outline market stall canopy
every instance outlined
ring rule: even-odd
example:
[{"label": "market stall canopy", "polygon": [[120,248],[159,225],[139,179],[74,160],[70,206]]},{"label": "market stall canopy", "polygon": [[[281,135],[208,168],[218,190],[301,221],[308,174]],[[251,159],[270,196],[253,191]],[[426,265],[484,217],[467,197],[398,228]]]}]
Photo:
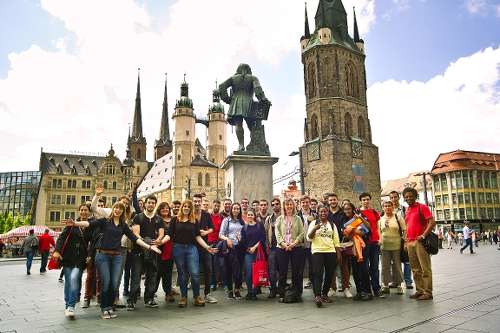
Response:
[{"label": "market stall canopy", "polygon": [[0,235],[1,238],[18,237],[25,237],[29,235],[29,231],[33,228],[35,235],[39,236],[43,234],[46,229],[50,230],[49,231],[49,235],[52,236],[58,236],[60,233],[50,229],[45,226],[41,225],[36,225],[32,226],[22,226],[14,229],[4,234]]}]

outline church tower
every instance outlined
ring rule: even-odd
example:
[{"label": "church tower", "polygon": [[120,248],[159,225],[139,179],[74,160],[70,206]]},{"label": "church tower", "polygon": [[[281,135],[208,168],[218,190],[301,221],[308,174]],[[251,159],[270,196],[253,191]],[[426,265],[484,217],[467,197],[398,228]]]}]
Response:
[{"label": "church tower", "polygon": [[132,131],[129,135],[127,145],[127,150],[130,154],[131,159],[135,162],[133,164],[134,166],[132,176],[136,177],[136,180],[140,180],[148,170],[149,166],[146,157],[146,140],[143,135],[142,122],[141,97],[140,96],[140,74],[138,73],[136,97],[135,101],[134,118],[133,117]]},{"label": "church tower", "polygon": [[166,155],[171,152],[173,148],[172,146],[172,142],[170,138],[169,122],[168,113],[168,103],[167,96],[168,98],[167,89],[167,74],[165,74],[165,78],[164,97],[162,111],[160,127],[159,138],[155,141],[154,154],[154,159],[155,161]]},{"label": "church tower", "polygon": [[141,97],[140,96],[140,74],[138,74],[136,95],[134,115],[133,119],[132,132],[128,139],[128,148],[131,150],[132,158],[136,161],[146,162],[146,140],[144,136],[143,137],[142,122]]},{"label": "church tower", "polygon": [[189,96],[189,87],[184,76],[184,81],[181,85],[180,99],[176,101],[175,110],[172,119],[174,120],[173,151],[173,158],[175,159],[173,163],[172,188],[172,198],[180,198],[184,197],[183,190],[191,187],[190,168],[195,152],[195,142],[196,138],[195,129],[195,122],[196,120],[193,107],[193,103]]},{"label": "church tower", "polygon": [[369,192],[372,196],[374,204],[378,205],[380,197],[380,183],[378,149],[372,142],[371,131],[366,98],[366,82],[364,42],[360,39],[356,18],[353,27],[354,39],[348,34],[347,15],[341,0],[320,0],[315,17],[315,29],[312,35],[309,30],[309,25],[306,8],[305,31],[300,42],[301,46],[306,100],[306,116],[304,129],[305,143],[300,147],[304,192],[320,198],[325,192],[335,192],[342,199],[346,198],[356,203],[361,192]]},{"label": "church tower", "polygon": [[213,90],[213,104],[209,107],[208,116],[208,128],[207,151],[207,159],[213,163],[220,167],[226,158],[227,156],[227,145],[226,132],[227,124],[225,119],[224,108],[220,101],[220,95],[218,89]]}]

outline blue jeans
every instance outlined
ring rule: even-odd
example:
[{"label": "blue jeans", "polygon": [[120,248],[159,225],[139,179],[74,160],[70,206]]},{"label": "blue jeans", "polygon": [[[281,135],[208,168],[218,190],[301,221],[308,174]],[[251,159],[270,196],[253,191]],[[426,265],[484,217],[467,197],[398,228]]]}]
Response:
[{"label": "blue jeans", "polygon": [[118,288],[120,278],[121,262],[121,255],[109,255],[100,253],[96,253],[95,259],[95,263],[97,267],[100,278],[101,284],[101,310],[104,311],[111,310],[114,302],[115,296],[115,292]]},{"label": "blue jeans", "polygon": [[30,252],[26,252],[26,255],[25,253],[27,259],[26,263],[27,273],[31,273],[30,272],[32,265],[32,263],[34,255],[35,254],[34,251],[28,251]]},{"label": "blue jeans", "polygon": [[375,295],[381,290],[380,284],[379,271],[379,264],[380,244],[367,243],[367,257],[369,265],[369,272],[371,283],[372,290]]},{"label": "blue jeans", "polygon": [[406,286],[408,286],[412,285],[413,282],[412,278],[412,274],[411,267],[409,262],[405,262],[404,264],[403,262],[403,271],[404,279]]},{"label": "blue jeans", "polygon": [[63,267],[64,281],[64,292],[65,308],[74,308],[77,301],[79,297],[80,289],[81,285],[82,269],[78,267]]},{"label": "blue jeans", "polygon": [[245,269],[245,279],[247,287],[248,293],[252,295],[256,295],[256,289],[252,284],[252,264],[255,262],[256,258],[256,254],[245,253],[244,261]]},{"label": "blue jeans", "polygon": [[46,272],[46,268],[48,260],[49,254],[49,252],[41,252],[41,262],[40,271],[41,273]]},{"label": "blue jeans", "polygon": [[187,287],[188,273],[190,275],[193,294],[193,297],[198,297],[200,293],[199,258],[198,251],[195,245],[191,244],[174,244],[173,251],[173,255],[178,273],[178,280],[182,297],[187,297],[188,288]]}]

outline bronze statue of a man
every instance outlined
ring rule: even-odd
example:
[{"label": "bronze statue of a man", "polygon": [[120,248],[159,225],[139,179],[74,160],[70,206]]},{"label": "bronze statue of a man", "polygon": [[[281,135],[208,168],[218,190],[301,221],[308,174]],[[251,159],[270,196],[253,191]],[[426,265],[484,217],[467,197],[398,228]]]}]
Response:
[{"label": "bronze statue of a man", "polygon": [[[261,120],[267,120],[269,110],[272,103],[266,97],[264,93],[257,77],[253,76],[249,65],[245,64],[240,64],[237,69],[236,73],[224,82],[220,84],[219,89],[221,99],[226,103],[230,105],[227,117],[228,124],[236,127],[236,133],[239,145],[237,153],[261,155],[270,155],[269,148],[265,140],[264,126]],[[245,148],[244,141],[244,134],[243,121],[244,119],[250,132],[250,144]],[[254,93],[258,101],[253,99]],[[228,88],[231,88],[229,95]]]}]

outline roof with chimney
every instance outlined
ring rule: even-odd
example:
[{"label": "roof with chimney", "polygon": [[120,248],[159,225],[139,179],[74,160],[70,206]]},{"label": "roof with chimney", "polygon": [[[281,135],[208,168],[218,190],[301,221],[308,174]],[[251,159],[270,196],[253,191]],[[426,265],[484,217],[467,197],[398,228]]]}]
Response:
[{"label": "roof with chimney", "polygon": [[472,170],[495,171],[500,170],[500,154],[493,153],[459,150],[449,152],[440,154],[434,163],[432,170],[432,174],[438,174],[455,171],[464,170]]}]

